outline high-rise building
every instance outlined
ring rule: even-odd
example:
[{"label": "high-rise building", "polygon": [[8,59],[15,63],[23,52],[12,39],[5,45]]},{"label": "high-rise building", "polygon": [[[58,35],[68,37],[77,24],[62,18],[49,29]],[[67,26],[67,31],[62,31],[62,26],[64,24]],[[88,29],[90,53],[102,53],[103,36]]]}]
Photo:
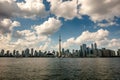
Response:
[{"label": "high-rise building", "polygon": [[86,45],[87,44],[82,44],[84,45],[80,46],[81,50],[80,56],[83,57],[87,56],[86,55],[86,50],[87,52]]},{"label": "high-rise building", "polygon": [[93,44],[91,44],[91,48],[93,51]]},{"label": "high-rise building", "polygon": [[86,44],[83,44],[83,55],[85,58],[86,54]]},{"label": "high-rise building", "polygon": [[9,57],[10,53],[10,51],[8,49],[6,52],[6,56]]},{"label": "high-rise building", "polygon": [[25,52],[26,51],[22,50],[22,56],[25,57]]},{"label": "high-rise building", "polygon": [[34,52],[33,48],[31,48],[31,56],[33,56]]},{"label": "high-rise building", "polygon": [[91,55],[90,48],[88,47],[85,49],[87,50],[87,54],[85,55],[90,56]]},{"label": "high-rise building", "polygon": [[29,50],[28,47],[25,51],[25,57],[29,57]]},{"label": "high-rise building", "polygon": [[117,56],[120,56],[120,49],[118,49],[117,54]]},{"label": "high-rise building", "polygon": [[81,58],[83,56],[82,49],[82,45],[80,45],[80,53],[79,54]]},{"label": "high-rise building", "polygon": [[16,54],[16,50],[13,50],[13,55],[15,58]]},{"label": "high-rise building", "polygon": [[97,45],[98,44],[94,43],[94,49],[97,49]]},{"label": "high-rise building", "polygon": [[19,55],[19,51],[16,51],[16,57],[19,57],[20,53]]},{"label": "high-rise building", "polygon": [[65,51],[63,47],[62,50],[62,55],[65,55]]},{"label": "high-rise building", "polygon": [[4,52],[5,52],[3,48],[1,51],[1,56],[4,56]]}]

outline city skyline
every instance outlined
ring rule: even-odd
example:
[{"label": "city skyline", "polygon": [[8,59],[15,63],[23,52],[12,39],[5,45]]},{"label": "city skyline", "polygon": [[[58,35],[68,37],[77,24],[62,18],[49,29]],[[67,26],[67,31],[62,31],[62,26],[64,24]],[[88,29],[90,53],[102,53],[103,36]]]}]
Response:
[{"label": "city skyline", "polygon": [[[70,50],[75,49],[79,49],[79,46],[83,44],[87,44],[90,48],[91,44],[92,43],[96,43],[99,49],[104,48],[111,49],[117,51],[117,49],[120,49],[120,15],[119,10],[120,6],[119,4],[119,0],[114,1],[108,0],[97,1],[95,0],[86,1],[82,0],[1,0],[0,3],[0,46],[0,50],[2,49],[9,50],[13,51],[14,49],[19,50],[23,50],[27,48],[35,48],[36,50],[49,51],[55,50],[58,51],[59,49],[59,36],[61,33],[61,40],[62,38],[61,44],[61,48],[70,49]],[[93,3],[95,4],[90,4]]]},{"label": "city skyline", "polygon": [[61,36],[59,36],[59,50],[57,51],[54,50],[50,51],[46,51],[36,50],[33,48],[29,49],[31,48],[27,48],[21,51],[17,50],[14,49],[12,52],[10,50],[6,50],[2,49],[0,51],[0,57],[55,57],[62,58],[60,57],[65,58],[75,58],[88,57],[92,57],[90,58],[95,57],[93,58],[98,57],[120,57],[120,49],[116,50],[118,51],[116,52],[113,50],[104,48],[100,49],[98,48],[96,43],[93,44],[92,42],[91,47],[89,47],[85,44],[80,45],[79,49],[78,50],[76,49],[72,49],[72,51],[69,49],[67,49],[61,48]]}]

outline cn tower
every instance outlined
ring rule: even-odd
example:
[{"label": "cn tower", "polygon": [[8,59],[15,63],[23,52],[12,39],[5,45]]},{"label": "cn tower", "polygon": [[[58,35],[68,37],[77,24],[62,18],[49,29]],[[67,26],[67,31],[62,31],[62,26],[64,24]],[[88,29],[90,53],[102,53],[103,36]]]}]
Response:
[{"label": "cn tower", "polygon": [[57,57],[61,57],[61,35],[59,35],[59,56]]}]

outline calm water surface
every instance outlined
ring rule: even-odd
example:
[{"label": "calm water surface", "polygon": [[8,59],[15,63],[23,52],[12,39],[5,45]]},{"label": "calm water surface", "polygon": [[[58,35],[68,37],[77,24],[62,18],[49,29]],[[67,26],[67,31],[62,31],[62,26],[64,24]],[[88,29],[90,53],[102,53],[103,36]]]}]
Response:
[{"label": "calm water surface", "polygon": [[120,80],[120,58],[0,58],[0,80]]}]

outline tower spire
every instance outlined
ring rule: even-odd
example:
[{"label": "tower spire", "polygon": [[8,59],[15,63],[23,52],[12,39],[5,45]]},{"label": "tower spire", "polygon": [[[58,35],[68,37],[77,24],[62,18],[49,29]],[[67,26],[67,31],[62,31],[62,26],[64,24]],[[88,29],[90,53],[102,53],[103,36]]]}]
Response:
[{"label": "tower spire", "polygon": [[61,35],[59,35],[59,57],[61,57]]}]

